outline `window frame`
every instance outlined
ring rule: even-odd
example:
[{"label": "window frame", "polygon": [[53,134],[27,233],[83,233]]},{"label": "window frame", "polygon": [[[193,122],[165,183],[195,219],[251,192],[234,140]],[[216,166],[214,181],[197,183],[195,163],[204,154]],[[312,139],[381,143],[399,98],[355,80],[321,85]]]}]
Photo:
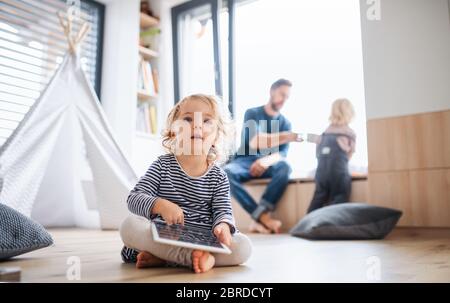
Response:
[{"label": "window frame", "polygon": [[99,15],[98,14],[99,22],[97,25],[97,40],[96,61],[96,65],[95,78],[94,89],[100,102],[101,102],[101,93],[102,71],[103,55],[104,35],[105,13],[105,4],[99,2],[94,0],[79,0],[93,6],[98,9]]},{"label": "window frame", "polygon": [[174,7],[171,9],[172,31],[173,55],[174,86],[174,96],[175,100],[174,103],[178,102],[181,96],[180,87],[180,63],[179,59],[180,57],[179,53],[180,49],[179,45],[180,37],[178,20],[181,15],[196,8],[206,5],[210,5],[213,27],[213,39],[214,61],[215,87],[215,93],[220,96],[222,96],[222,79],[219,43],[220,43],[219,32],[219,27],[218,23],[219,13],[222,1],[220,0],[193,0]]},{"label": "window frame", "polygon": [[[60,66],[61,62],[50,62],[49,57],[63,59],[68,53],[68,47],[66,39],[58,32],[58,36],[39,36],[42,30],[50,32],[60,28],[60,24],[56,20],[56,15],[52,17],[53,11],[63,10],[67,5],[65,0],[54,0],[41,3],[37,1],[9,1],[2,4],[0,23],[19,28],[25,32],[16,32],[18,37],[46,44],[42,61],[49,65],[42,65],[42,78],[37,80],[20,74],[24,72],[41,76],[34,71],[29,70],[22,66],[16,66],[9,63],[1,63],[7,68],[0,74],[8,78],[0,82],[7,88],[0,90],[0,93],[4,93],[0,100],[2,113],[0,117],[2,134],[0,136],[3,145],[21,122],[27,115],[32,107],[42,96]],[[105,4],[92,0],[80,0],[81,9],[94,18],[89,21],[92,25],[92,34],[96,39],[89,42],[87,47],[91,49],[96,48],[95,51],[90,51],[91,58],[89,62],[90,69],[87,74],[89,81],[100,102],[102,75],[103,48],[105,13]],[[9,37],[2,37],[1,42],[6,41],[1,47],[5,52],[1,57],[11,62],[18,62],[23,65],[41,67],[33,62],[22,61],[21,56],[27,56],[31,58],[39,58],[21,49],[25,44],[14,39],[14,35],[7,30],[1,29],[2,33],[6,33]],[[28,95],[8,90],[8,87],[15,87],[19,89],[33,91],[35,95]],[[28,87],[26,83],[31,83],[37,87]],[[25,98],[21,101],[17,101],[13,98]],[[10,79],[18,79],[17,84]],[[17,45],[17,49],[8,45]],[[51,15],[53,20],[48,19]],[[30,10],[36,8],[36,11]]]},{"label": "window frame", "polygon": [[[96,57],[94,62],[95,64],[95,72],[90,74],[94,76],[94,81],[91,82],[96,93],[99,98],[101,94],[102,63],[103,59],[103,46],[104,32],[105,10],[105,4],[99,2],[94,0],[79,0],[82,6],[88,6],[98,11],[98,23],[95,24],[96,43],[91,45],[95,45],[96,47],[95,55]],[[66,4],[64,0],[55,0],[55,2],[60,2],[60,4],[55,4],[43,3],[43,5],[47,5],[50,7],[55,8],[59,6],[65,6]],[[54,40],[59,46],[67,44],[67,40],[64,39],[60,40]],[[3,11],[2,9],[2,14],[6,16],[1,19],[6,18],[8,19],[11,14],[7,10]],[[18,2],[18,5],[23,5],[27,7],[35,5],[32,3],[24,3]],[[13,12],[11,20],[21,20]],[[6,7],[11,6],[9,3],[5,3]],[[13,52],[17,52],[18,51],[10,50]],[[8,21],[5,22],[8,24]],[[26,13],[30,14],[29,12]]]}]

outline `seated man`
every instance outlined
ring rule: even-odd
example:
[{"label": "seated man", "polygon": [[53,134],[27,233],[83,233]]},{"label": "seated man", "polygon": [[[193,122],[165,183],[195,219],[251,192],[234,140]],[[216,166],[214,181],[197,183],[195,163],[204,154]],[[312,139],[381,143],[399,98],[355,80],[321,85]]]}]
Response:
[{"label": "seated man", "polygon": [[[291,169],[289,165],[285,160],[290,142],[300,141],[298,134],[291,132],[291,123],[279,112],[290,95],[291,81],[281,79],[272,84],[270,91],[270,99],[267,104],[247,110],[244,117],[244,125],[242,131],[241,145],[231,162],[224,167],[229,179],[232,195],[252,217],[255,221],[250,230],[265,233],[278,233],[281,226],[281,221],[271,218],[270,214],[275,208],[287,186]],[[272,178],[258,204],[254,200],[244,188],[242,183],[255,178]]]}]

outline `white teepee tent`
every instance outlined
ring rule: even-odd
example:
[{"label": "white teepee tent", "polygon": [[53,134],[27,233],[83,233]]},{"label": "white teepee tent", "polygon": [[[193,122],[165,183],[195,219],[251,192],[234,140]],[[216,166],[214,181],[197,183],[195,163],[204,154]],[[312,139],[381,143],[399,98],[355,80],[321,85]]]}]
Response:
[{"label": "white teepee tent", "polygon": [[100,226],[105,229],[116,229],[127,215],[126,198],[128,193],[137,180],[136,174],[123,154],[113,136],[97,97],[81,66],[76,51],[70,51],[65,57],[46,89],[32,107],[16,129],[0,149],[0,201],[47,226],[74,226],[93,227]]}]

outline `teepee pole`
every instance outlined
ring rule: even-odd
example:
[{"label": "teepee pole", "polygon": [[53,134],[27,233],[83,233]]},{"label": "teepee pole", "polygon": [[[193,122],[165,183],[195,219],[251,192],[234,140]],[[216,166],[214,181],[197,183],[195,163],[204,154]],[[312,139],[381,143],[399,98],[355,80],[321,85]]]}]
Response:
[{"label": "teepee pole", "polygon": [[89,24],[85,22],[82,26],[78,34],[75,42],[76,44],[80,44],[83,41],[90,29],[90,24]]},{"label": "teepee pole", "polygon": [[70,6],[66,13],[67,16],[65,20],[64,15],[60,10],[57,14],[59,21],[69,45],[69,51],[72,53],[76,53],[78,45],[80,45],[90,30],[90,26],[87,22],[83,22],[80,29],[74,39],[73,34],[73,26],[74,16],[72,13],[72,9]]}]

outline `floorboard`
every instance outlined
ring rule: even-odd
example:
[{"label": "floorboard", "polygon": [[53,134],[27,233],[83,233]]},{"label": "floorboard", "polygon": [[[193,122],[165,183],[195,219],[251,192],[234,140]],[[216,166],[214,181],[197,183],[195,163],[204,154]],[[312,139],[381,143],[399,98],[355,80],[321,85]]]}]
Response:
[{"label": "floorboard", "polygon": [[365,241],[312,241],[291,237],[285,234],[277,235],[251,235],[254,248],[251,259],[245,265],[223,268],[215,268],[206,274],[193,274],[188,269],[178,268],[135,269],[134,264],[122,264],[119,253],[122,245],[117,231],[105,231],[74,229],[60,229],[50,230],[55,242],[53,246],[23,255],[0,263],[0,267],[21,267],[21,282],[78,282],[67,279],[66,273],[71,265],[66,264],[71,256],[79,258],[81,265],[80,282],[450,282],[450,229],[419,229],[397,228],[385,240]]}]

